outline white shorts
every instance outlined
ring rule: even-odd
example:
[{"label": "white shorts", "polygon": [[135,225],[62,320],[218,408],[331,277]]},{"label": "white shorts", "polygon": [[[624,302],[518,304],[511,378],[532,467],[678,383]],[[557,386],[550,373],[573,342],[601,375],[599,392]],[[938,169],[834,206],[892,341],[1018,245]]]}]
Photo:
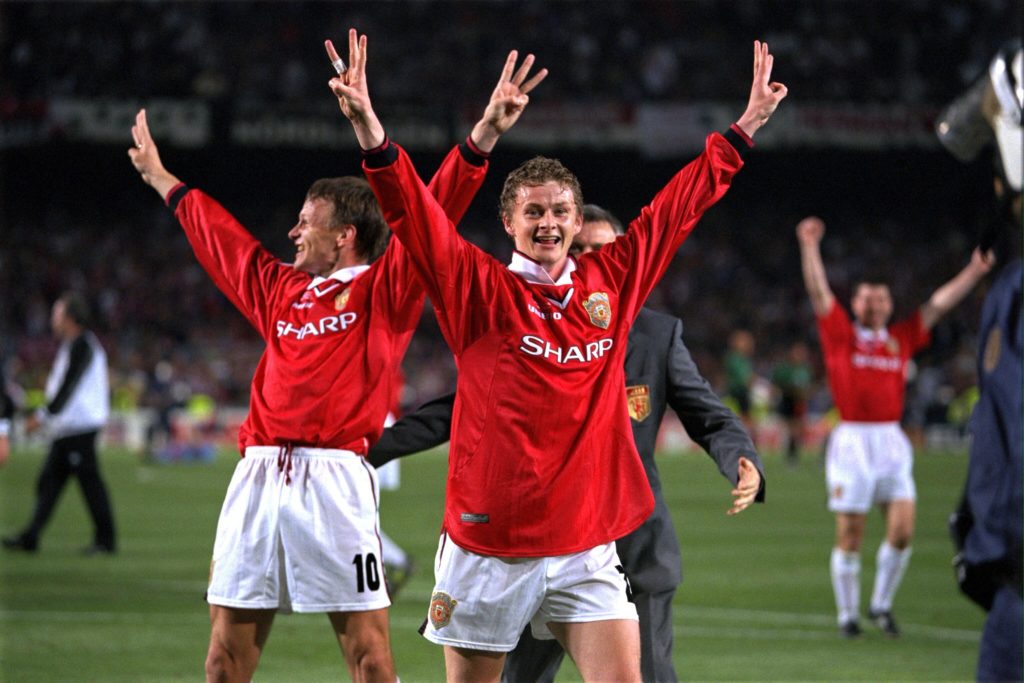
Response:
[{"label": "white shorts", "polygon": [[289,456],[279,447],[249,447],[236,467],[219,518],[207,594],[209,604],[248,609],[276,609],[280,612],[335,612],[368,611],[387,607],[390,603],[383,578],[378,515],[378,488],[374,468],[362,457],[350,451],[295,447]]},{"label": "white shorts", "polygon": [[613,542],[574,554],[536,558],[514,558],[480,555],[459,547],[446,534],[442,534],[435,560],[436,579],[423,636],[437,644],[484,651],[508,652],[514,649],[526,625],[530,624],[534,638],[553,639],[548,622],[571,623],[624,619],[638,620],[636,608],[627,598],[627,584]]},{"label": "white shorts", "polygon": [[902,500],[916,500],[916,488],[912,476],[913,456],[911,442],[897,423],[864,423],[842,422],[829,435],[826,459],[826,478],[829,498],[828,509],[834,512],[867,513],[873,504]]}]

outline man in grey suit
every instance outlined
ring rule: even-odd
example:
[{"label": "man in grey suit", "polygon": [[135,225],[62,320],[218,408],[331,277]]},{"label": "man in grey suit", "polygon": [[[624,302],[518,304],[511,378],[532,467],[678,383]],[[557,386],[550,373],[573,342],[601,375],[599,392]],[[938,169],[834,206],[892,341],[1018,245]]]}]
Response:
[{"label": "man in grey suit", "polygon": [[[682,322],[676,318],[644,308],[631,328],[625,365],[628,403],[635,441],[656,501],[653,513],[638,529],[616,542],[617,551],[630,584],[640,623],[641,670],[644,681],[677,681],[672,659],[672,599],[682,578],[679,542],[664,498],[654,455],[657,435],[667,406],[673,407],[691,438],[715,459],[722,474],[735,485],[733,505],[726,514],[736,514],[755,502],[764,501],[764,477],[762,464],[740,419],[722,403],[698,370],[682,339]],[[377,467],[394,458],[429,449],[448,440],[454,399],[453,393],[429,402],[388,429],[369,453],[370,462]],[[557,641],[534,639],[527,626],[515,650],[508,655],[502,677],[507,682],[553,681],[565,653]],[[583,230],[574,238],[572,253],[579,255],[599,248],[623,232],[621,224],[612,214],[594,205],[585,205]]]}]

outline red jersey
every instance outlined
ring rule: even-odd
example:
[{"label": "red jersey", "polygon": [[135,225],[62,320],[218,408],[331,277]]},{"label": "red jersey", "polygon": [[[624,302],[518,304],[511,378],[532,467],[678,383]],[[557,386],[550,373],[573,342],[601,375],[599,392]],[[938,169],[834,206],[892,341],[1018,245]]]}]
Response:
[{"label": "red jersey", "polygon": [[452,422],[444,529],[460,546],[485,555],[530,557],[569,554],[620,538],[638,527],[653,510],[653,498],[634,442],[623,389],[628,331],[642,304],[701,215],[725,193],[742,162],[735,146],[747,146],[734,131],[731,142],[717,133],[708,136],[704,153],[680,171],[632,223],[627,234],[598,252],[570,260],[557,283],[538,264],[517,253],[508,268],[460,237],[422,184],[405,152],[393,144],[368,154],[363,166],[395,235],[404,243],[427,286],[442,332],[457,358],[458,382]]},{"label": "red jersey", "polygon": [[928,345],[930,338],[929,332],[922,324],[920,313],[916,312],[908,319],[895,323],[880,331],[869,330],[853,323],[843,308],[834,300],[830,312],[818,318],[818,326],[828,378],[834,401],[842,420],[856,422],[899,422],[903,411],[907,363],[916,352]]},{"label": "red jersey", "polygon": [[[395,392],[394,387],[402,359],[421,315],[425,292],[402,244],[393,238],[382,255],[371,264],[341,269],[327,278],[311,276],[277,260],[218,203],[200,191],[179,185],[168,194],[167,203],[172,206],[198,259],[214,282],[256,329],[267,344],[252,381],[249,413],[239,432],[239,450],[256,445],[299,445],[328,448],[342,448],[365,454],[369,444],[379,438]],[[451,151],[431,183],[431,190],[456,222],[462,217],[486,175],[486,160],[462,146]]]}]

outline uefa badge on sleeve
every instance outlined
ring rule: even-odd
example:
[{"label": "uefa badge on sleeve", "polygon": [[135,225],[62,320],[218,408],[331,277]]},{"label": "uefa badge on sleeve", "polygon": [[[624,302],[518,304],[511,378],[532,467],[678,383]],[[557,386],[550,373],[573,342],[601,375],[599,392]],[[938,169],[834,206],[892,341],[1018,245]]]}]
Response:
[{"label": "uefa badge on sleeve", "polygon": [[602,329],[608,329],[611,321],[611,308],[608,294],[604,292],[594,292],[583,303],[592,324]]},{"label": "uefa badge on sleeve", "polygon": [[440,629],[449,624],[454,609],[458,602],[446,593],[440,591],[432,593],[429,609],[429,618],[434,629]]}]

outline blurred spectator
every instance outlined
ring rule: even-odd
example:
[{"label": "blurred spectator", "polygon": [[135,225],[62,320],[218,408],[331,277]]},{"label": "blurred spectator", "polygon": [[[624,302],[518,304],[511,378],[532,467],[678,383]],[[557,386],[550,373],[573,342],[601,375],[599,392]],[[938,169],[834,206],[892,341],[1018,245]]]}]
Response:
[{"label": "blurred spectator", "polygon": [[808,395],[811,388],[812,373],[809,348],[803,341],[797,341],[790,346],[785,357],[775,367],[772,374],[772,382],[779,394],[778,411],[785,421],[787,430],[786,447],[787,464],[794,465],[798,462],[800,445],[803,437]]}]

